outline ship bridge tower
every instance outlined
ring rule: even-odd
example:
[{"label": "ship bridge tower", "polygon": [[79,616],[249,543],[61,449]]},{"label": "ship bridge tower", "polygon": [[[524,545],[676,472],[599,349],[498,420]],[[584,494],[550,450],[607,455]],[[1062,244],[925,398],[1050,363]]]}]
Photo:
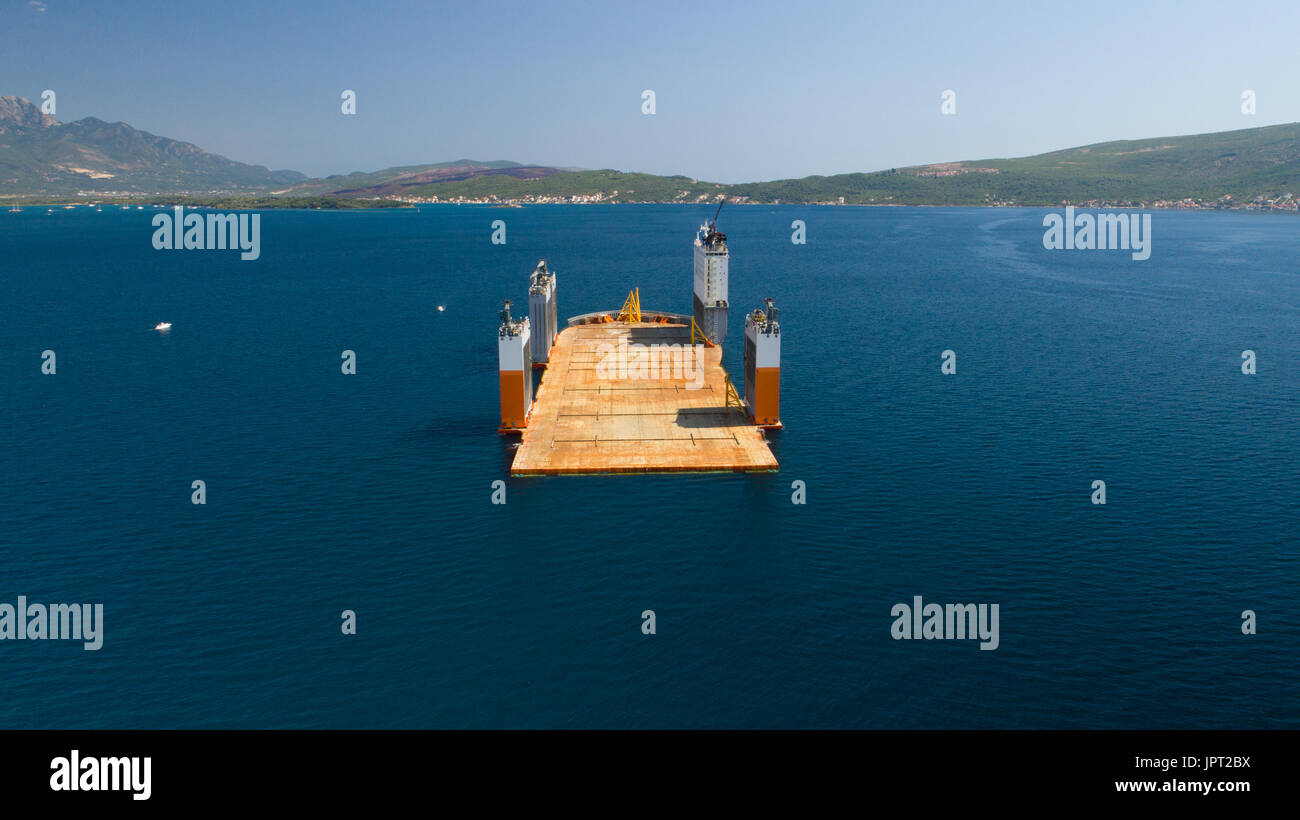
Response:
[{"label": "ship bridge tower", "polygon": [[513,320],[510,313],[511,301],[507,299],[500,314],[501,322],[498,335],[499,375],[501,414],[500,433],[517,433],[526,428],[532,407],[532,369],[529,318]]},{"label": "ship bridge tower", "polygon": [[726,337],[728,310],[728,273],[729,255],[725,234],[716,230],[716,220],[725,199],[719,205],[713,219],[700,227],[694,242],[694,284],[693,319],[711,343],[721,345]]},{"label": "ship bridge tower", "polygon": [[767,297],[764,309],[758,309],[747,315],[745,320],[744,377],[744,399],[746,411],[756,426],[772,429],[783,427],[779,419],[780,367],[780,326],[777,320],[778,309],[774,305],[773,299]]},{"label": "ship bridge tower", "polygon": [[558,335],[558,327],[556,293],[557,285],[555,273],[547,268],[546,259],[541,259],[530,276],[529,295],[529,315],[531,328],[532,368],[545,368],[549,360],[550,351]]}]

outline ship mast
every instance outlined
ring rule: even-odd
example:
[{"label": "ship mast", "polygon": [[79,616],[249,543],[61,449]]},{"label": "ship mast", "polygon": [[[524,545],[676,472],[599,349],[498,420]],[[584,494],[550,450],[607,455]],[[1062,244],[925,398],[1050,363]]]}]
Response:
[{"label": "ship mast", "polygon": [[707,226],[708,230],[705,240],[705,244],[711,244],[716,239],[719,241],[725,241],[725,235],[716,230],[716,222],[722,208],[726,201],[725,194],[719,204],[714,216],[709,222]]}]

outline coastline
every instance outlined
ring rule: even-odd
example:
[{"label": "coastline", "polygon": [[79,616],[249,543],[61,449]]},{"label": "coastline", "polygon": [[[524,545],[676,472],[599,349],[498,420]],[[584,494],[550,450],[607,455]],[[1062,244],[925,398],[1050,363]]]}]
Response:
[{"label": "coastline", "polygon": [[[468,206],[511,208],[561,206],[642,206],[647,205],[712,206],[715,202],[652,201],[606,201],[538,202],[499,200],[470,200],[427,202],[352,200],[345,198],[311,198],[327,200],[314,205],[290,198],[194,197],[165,198],[154,196],[139,198],[43,198],[24,195],[0,195],[0,211],[14,208],[121,207],[170,208],[179,206],[193,209],[234,210],[363,211],[418,210],[423,207]],[[728,207],[767,207],[782,206],[840,208],[1029,209],[1033,210],[1056,209],[1071,206],[1081,210],[1115,210],[1300,214],[1298,208],[1175,204],[1124,201],[1033,203],[907,203],[855,202],[835,203],[820,201],[735,202],[728,199]]]}]

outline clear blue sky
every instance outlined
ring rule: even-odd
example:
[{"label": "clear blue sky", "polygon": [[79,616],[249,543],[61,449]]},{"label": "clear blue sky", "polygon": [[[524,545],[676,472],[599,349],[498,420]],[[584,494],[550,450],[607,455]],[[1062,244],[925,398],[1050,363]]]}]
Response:
[{"label": "clear blue sky", "polygon": [[[56,90],[60,121],[95,116],[189,142],[237,160],[320,175],[468,157],[688,175],[725,183],[868,170],[949,160],[1019,156],[1098,141],[1207,132],[1300,120],[1300,2],[1173,2],[768,2],[472,2],[93,2],[0,0],[0,92],[38,100],[44,88]],[[343,89],[357,91],[358,114],[347,118],[339,109]],[[957,116],[940,115],[942,90],[957,91]],[[1258,114],[1245,117],[1240,110],[1243,89],[1256,91]],[[657,92],[657,114],[641,115],[641,90]]]}]

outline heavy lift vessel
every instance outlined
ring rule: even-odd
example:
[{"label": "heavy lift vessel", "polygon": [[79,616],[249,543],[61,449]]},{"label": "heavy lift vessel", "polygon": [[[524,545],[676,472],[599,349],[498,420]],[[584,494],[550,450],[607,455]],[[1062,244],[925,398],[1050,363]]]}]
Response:
[{"label": "heavy lift vessel", "polygon": [[[522,435],[511,469],[513,475],[583,473],[698,472],[774,472],[778,466],[763,431],[780,428],[780,327],[773,299],[745,316],[744,387],[738,392],[722,365],[722,346],[727,336],[729,255],[725,235],[716,229],[722,202],[712,219],[700,227],[694,241],[693,314],[687,315],[641,309],[639,289],[633,288],[620,311],[588,313],[570,318],[563,330],[557,326],[556,273],[541,259],[529,279],[529,316],[514,320],[506,300],[498,333],[501,433]],[[544,371],[534,397],[532,370]]]}]

